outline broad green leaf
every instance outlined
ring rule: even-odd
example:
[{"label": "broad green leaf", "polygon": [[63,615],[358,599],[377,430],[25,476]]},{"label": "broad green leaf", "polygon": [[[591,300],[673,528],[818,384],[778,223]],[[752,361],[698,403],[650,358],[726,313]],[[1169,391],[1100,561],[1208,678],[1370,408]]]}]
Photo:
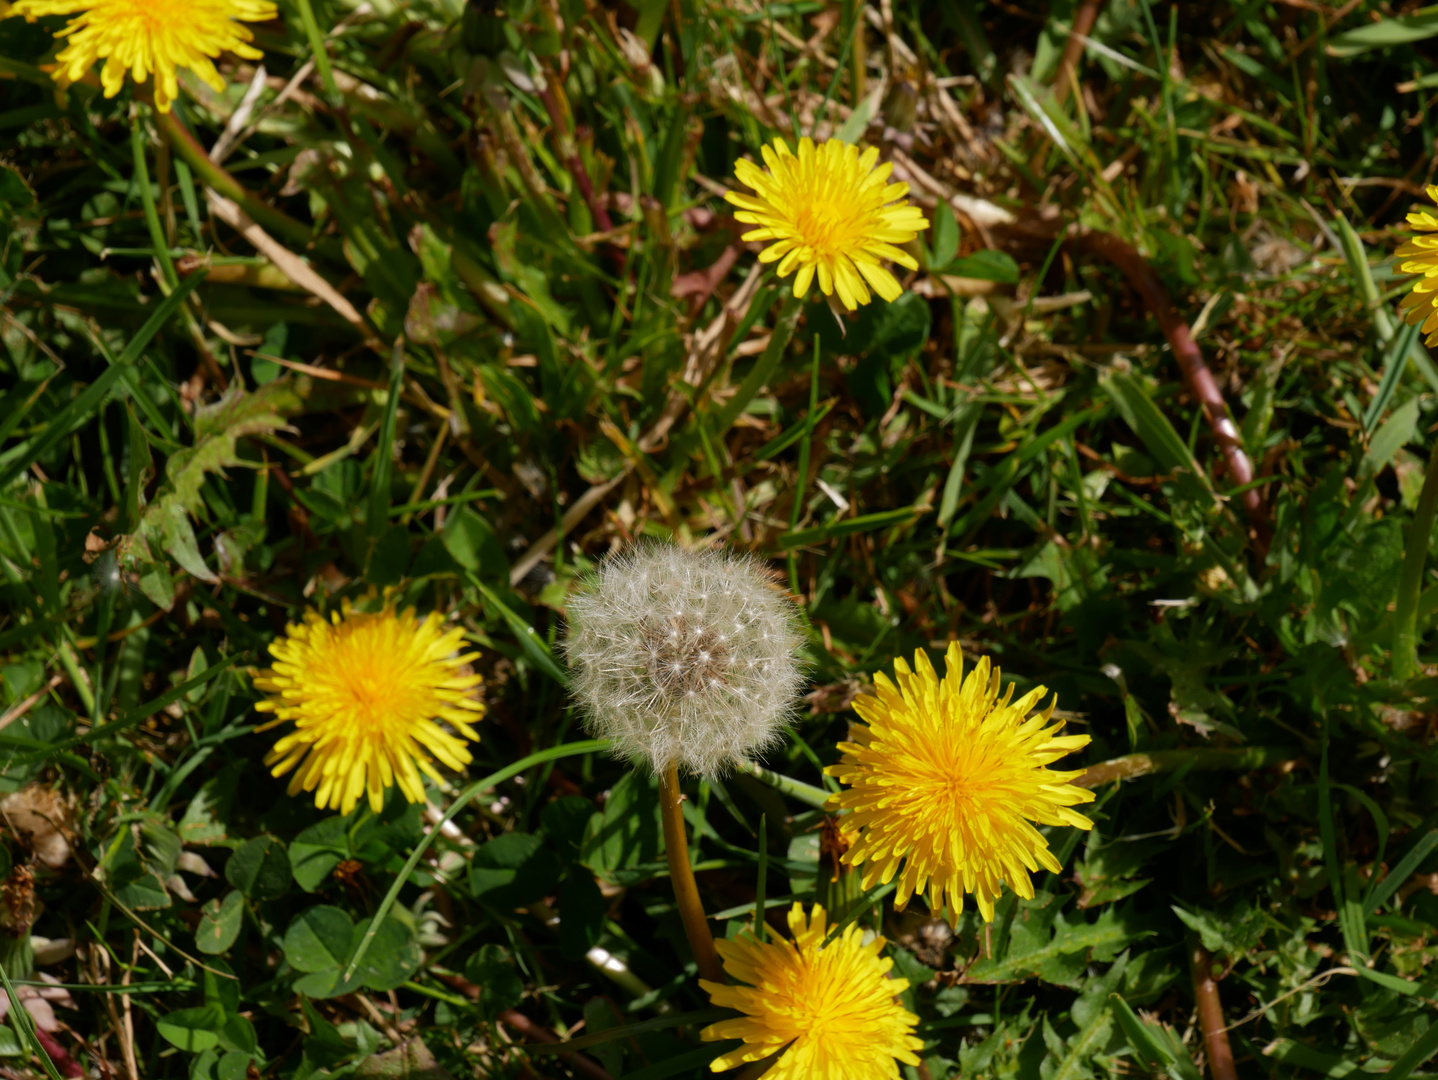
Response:
[{"label": "broad green leaf", "polygon": [[202,909],[201,920],[195,932],[196,947],[200,952],[210,955],[217,955],[226,952],[234,943],[240,931],[244,911],[242,894],[237,890],[231,890],[222,899],[216,898],[206,903]]},{"label": "broad green leaf", "polygon": [[1359,480],[1375,475],[1388,465],[1403,446],[1413,440],[1418,422],[1420,399],[1415,396],[1397,407],[1375,433],[1358,469]]},{"label": "broad green leaf", "polygon": [[1019,269],[1017,263],[1007,253],[988,249],[984,249],[955,260],[945,267],[943,272],[950,275],[1009,284],[1016,284],[1019,280]]},{"label": "broad green leaf", "polygon": [[593,877],[581,868],[575,868],[558,891],[557,906],[560,914],[559,941],[561,954],[569,960],[581,960],[598,940],[608,913],[608,904]]},{"label": "broad green leaf", "polygon": [[511,831],[482,845],[475,851],[470,870],[470,888],[474,896],[493,906],[508,910],[545,897],[559,881],[560,864],[539,836]]},{"label": "broad green leaf", "polygon": [[1438,36],[1438,6],[1420,9],[1404,16],[1381,19],[1334,36],[1328,42],[1329,56],[1347,58],[1375,49],[1406,45]]},{"label": "broad green leaf", "polygon": [[481,989],[480,1006],[491,1017],[518,1004],[523,995],[524,987],[507,950],[500,946],[491,944],[481,946],[471,954],[465,965],[466,978]]},{"label": "broad green leaf", "polygon": [[290,861],[284,844],[273,836],[257,836],[246,842],[230,859],[225,868],[226,879],[249,898],[262,901],[276,899],[284,895],[292,880]]},{"label": "broad green leaf", "polygon": [[156,310],[130,341],[120,356],[81,393],[65,405],[50,421],[42,433],[26,444],[18,454],[0,466],[0,489],[6,488],[12,479],[44,455],[56,444],[90,416],[124,373],[126,367],[138,359],[144,348],[178,309],[185,299],[203,280],[206,274],[202,271],[191,275],[157,306]]},{"label": "broad green leaf", "polygon": [[1130,1044],[1147,1066],[1163,1069],[1172,1080],[1203,1080],[1186,1047],[1168,1030],[1148,1023],[1140,1019],[1121,994],[1113,993],[1108,997],[1113,1013]]},{"label": "broad green leaf", "polygon": [[339,967],[348,958],[354,937],[354,924],[347,913],[336,907],[321,905],[305,910],[292,921],[285,933],[283,945],[286,960],[298,971],[311,973]]},{"label": "broad green leaf", "polygon": [[947,202],[940,202],[936,207],[933,217],[931,238],[932,250],[932,270],[946,270],[957,254],[960,237],[959,230],[953,211]]},{"label": "broad green leaf", "polygon": [[293,878],[305,892],[315,892],[324,884],[341,861],[351,857],[349,836],[345,818],[337,815],[325,819],[303,830],[289,846],[288,851]]},{"label": "broad green leaf", "polygon": [[[408,927],[394,918],[388,916],[378,927],[370,942],[368,950],[357,965],[356,973],[360,982],[371,990],[382,991],[393,990],[409,979],[418,968],[423,959],[421,951]],[[356,940],[363,938],[372,921],[366,918],[356,928]]]},{"label": "broad green leaf", "polygon": [[217,1046],[220,1038],[219,1031],[225,1019],[222,1011],[215,1005],[206,1005],[200,1007],[177,1010],[155,1019],[156,1029],[165,1040],[182,1051],[197,1053]]}]

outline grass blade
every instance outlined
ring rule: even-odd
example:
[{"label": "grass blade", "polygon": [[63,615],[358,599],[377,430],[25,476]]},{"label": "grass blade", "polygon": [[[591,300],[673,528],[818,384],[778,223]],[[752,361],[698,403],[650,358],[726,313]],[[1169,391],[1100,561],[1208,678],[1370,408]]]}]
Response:
[{"label": "grass blade", "polygon": [[205,277],[202,271],[191,275],[164,300],[131,340],[113,365],[105,371],[78,396],[64,406],[39,436],[25,447],[19,455],[0,469],[0,488],[4,487],[69,434],[78,423],[88,418],[122,374]]},{"label": "grass blade", "polygon": [[368,929],[351,959],[344,975],[346,981],[351,980],[378,930],[396,901],[399,893],[429,846],[440,833],[443,825],[453,819],[475,796],[537,765],[567,757],[607,750],[610,744],[607,740],[588,740],[565,744],[534,753],[469,785],[454,801],[439,821],[421,838],[372,918]]}]

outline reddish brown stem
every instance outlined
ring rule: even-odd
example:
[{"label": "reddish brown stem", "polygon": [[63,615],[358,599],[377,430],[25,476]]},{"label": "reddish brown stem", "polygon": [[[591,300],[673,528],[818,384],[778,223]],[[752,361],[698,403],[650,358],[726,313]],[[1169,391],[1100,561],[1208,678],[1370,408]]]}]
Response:
[{"label": "reddish brown stem", "polygon": [[[1209,426],[1224,456],[1233,486],[1244,487],[1255,479],[1254,467],[1242,445],[1239,433],[1231,418],[1219,387],[1193,338],[1187,322],[1179,315],[1151,266],[1131,245],[1110,234],[1094,231],[1083,231],[1072,237],[1070,243],[1074,248],[1105,258],[1119,269],[1156,318],[1169,343],[1188,389],[1200,401]],[[1266,558],[1270,535],[1267,509],[1258,488],[1249,488],[1239,495],[1252,527],[1255,547],[1261,559]]]},{"label": "reddish brown stem", "polygon": [[52,1036],[37,1025],[34,1030],[38,1041],[50,1058],[60,1075],[70,1080],[86,1076],[84,1070]]},{"label": "reddish brown stem", "polygon": [[1211,972],[1214,957],[1201,946],[1195,946],[1192,958],[1194,991],[1210,1074],[1212,1080],[1238,1080],[1217,985]]},{"label": "reddish brown stem", "polygon": [[608,232],[613,228],[612,219],[596,192],[578,151],[578,147],[564,111],[559,102],[551,74],[547,78],[539,93],[551,120],[557,147],[590,211],[597,229],[602,232]]},{"label": "reddish brown stem", "polygon": [[[497,1018],[500,1022],[516,1030],[528,1041],[555,1044],[563,1040],[516,1010],[508,1010],[499,1014]],[[577,1072],[594,1080],[614,1080],[613,1076],[590,1058],[578,1053],[567,1053],[557,1055]]]},{"label": "reddish brown stem", "polygon": [[1083,55],[1087,37],[1091,31],[1098,15],[1100,6],[1099,0],[1084,0],[1075,16],[1067,42],[1055,75],[1053,91],[1057,103],[1062,104],[1066,99],[1073,81],[1073,75]]}]

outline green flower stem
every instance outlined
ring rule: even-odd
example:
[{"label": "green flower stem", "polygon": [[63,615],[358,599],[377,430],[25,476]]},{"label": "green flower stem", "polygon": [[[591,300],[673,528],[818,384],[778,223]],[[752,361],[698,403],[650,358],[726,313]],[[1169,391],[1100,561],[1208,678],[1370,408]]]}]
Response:
[{"label": "green flower stem", "polygon": [[430,845],[440,833],[444,825],[451,820],[476,796],[536,765],[570,756],[603,751],[609,748],[609,740],[588,740],[556,746],[530,755],[470,785],[461,792],[438,822],[421,838],[378,908],[346,969],[343,977],[346,982],[353,978],[379,928],[395,903],[402,888]]},{"label": "green flower stem", "polygon": [[270,232],[283,237],[291,243],[306,245],[310,238],[311,230],[308,226],[269,206],[246,189],[228,172],[210,160],[206,152],[173,113],[157,113],[155,117],[158,128],[170,141],[175,151],[206,184],[220,194],[238,204],[250,218]]},{"label": "green flower stem", "polygon": [[131,130],[131,141],[134,175],[139,187],[144,214],[156,258],[160,265],[166,285],[172,289],[178,284],[178,275],[169,250],[169,245],[160,221],[146,161],[144,139],[138,115],[132,117]]},{"label": "green flower stem", "polygon": [[660,801],[666,856],[677,904],[686,935],[698,966],[700,977],[716,983],[724,983],[723,969],[700,899],[690,860],[677,767],[672,766],[660,776]]},{"label": "green flower stem", "polygon": [[740,762],[737,766],[737,770],[759,781],[814,808],[823,809],[831,795],[823,789],[793,779],[751,762]]},{"label": "green flower stem", "polygon": [[1416,512],[1408,533],[1404,560],[1399,579],[1394,618],[1394,634],[1392,648],[1392,673],[1395,680],[1405,683],[1414,676],[1418,668],[1417,651],[1418,638],[1417,621],[1420,594],[1435,513],[1438,508],[1438,439],[1435,443],[1427,468]]}]

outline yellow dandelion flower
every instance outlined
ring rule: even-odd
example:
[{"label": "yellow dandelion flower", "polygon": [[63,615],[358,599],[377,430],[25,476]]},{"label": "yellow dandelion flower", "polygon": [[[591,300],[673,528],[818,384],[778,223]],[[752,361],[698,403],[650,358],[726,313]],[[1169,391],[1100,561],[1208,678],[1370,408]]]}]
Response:
[{"label": "yellow dandelion flower", "polygon": [[742,235],[745,241],[775,241],[758,256],[762,263],[780,262],[777,271],[780,278],[796,272],[792,294],[800,299],[807,294],[816,275],[824,296],[836,294],[850,312],[871,300],[869,288],[889,302],[903,293],[898,280],[880,262],[886,259],[915,271],[919,266],[912,256],[895,245],[909,242],[928,226],[919,208],[902,201],[910,190],[906,183],[886,184],[893,164],[876,165],[879,150],[872,147],[860,154],[857,148],[833,138],[816,147],[810,138],[802,138],[795,156],[781,139],[760,148],[768,173],[746,159],[736,162],[736,178],[757,196],[730,192],[725,200],[741,209],[735,216],[739,222],[761,226]]},{"label": "yellow dandelion flower", "polygon": [[826,945],[826,914],[817,903],[807,918],[796,901],[787,917],[793,939],[760,943],[747,930],[735,940],[715,942],[728,974],[745,985],[733,986],[699,980],[714,1005],[737,1010],[746,1015],[716,1023],[701,1031],[703,1041],[741,1039],[745,1045],[712,1061],[711,1071],[720,1072],[784,1051],[765,1075],[766,1080],[893,1080],[899,1076],[898,1061],[917,1066],[923,1042],[912,1034],[918,1018],[901,1007],[894,997],[908,987],[908,980],[886,977],[894,961],[880,956],[886,941],[880,936],[864,945],[862,928],[854,924]]},{"label": "yellow dandelion flower", "polygon": [[[329,621],[313,609],[269,646],[275,665],[254,678],[254,686],[268,695],[254,707],[277,716],[258,731],[293,720],[294,730],[280,738],[264,760],[276,777],[294,770],[288,794],[314,790],[316,806],[350,813],[364,792],[376,813],[382,808],[385,790],[396,783],[411,803],[425,801],[422,773],[439,780],[433,759],[456,771],[472,760],[464,739],[478,739],[472,725],[486,710],[471,694],[483,679],[466,668],[477,653],[462,654],[463,630],[445,627],[441,616],[433,612],[421,621],[410,608],[397,615],[390,601],[377,613],[359,612],[347,599]],[[441,726],[445,720],[463,739]]]},{"label": "yellow dandelion flower", "polygon": [[[1407,222],[1420,233],[1398,248],[1395,254],[1400,272],[1423,275],[1412,284],[1412,291],[1399,304],[1405,322],[1411,325],[1422,323],[1421,329],[1427,336],[1427,345],[1438,345],[1438,213],[1430,209],[1421,209],[1407,214]],[[1429,185],[1426,190],[1429,199],[1438,204],[1438,185]]]},{"label": "yellow dandelion flower", "polygon": [[842,762],[825,770],[850,788],[830,797],[830,807],[844,811],[837,824],[851,845],[842,861],[863,869],[863,888],[900,876],[895,901],[901,910],[912,895],[927,892],[930,909],[956,923],[966,892],[973,895],[983,919],[992,920],[996,900],[1005,882],[1024,899],[1034,895],[1030,873],[1041,867],[1056,872],[1062,869],[1033,823],[1092,829],[1092,821],[1069,807],[1094,800],[1093,793],[1070,783],[1086,771],[1054,772],[1045,767],[1090,742],[1088,735],[1059,736],[1063,721],[1050,723],[1054,706],[1027,716],[1047,689],[1039,687],[1012,702],[1013,683],[999,699],[1000,675],[985,656],[964,679],[960,648],[953,642],[946,653],[946,676],[940,680],[924,651],[916,651],[912,673],[901,657],[895,663],[897,686],[882,674],[876,675],[877,696],[860,696],[853,706],[867,725],[853,725],[850,742],[840,743]]},{"label": "yellow dandelion flower", "polygon": [[152,72],[156,78],[154,94],[156,108],[167,113],[178,94],[177,69],[184,66],[218,93],[226,86],[211,60],[227,50],[247,59],[262,59],[263,53],[247,44],[254,38],[250,30],[235,20],[264,21],[278,17],[277,7],[269,0],[19,0],[8,14],[26,16],[29,20],[48,15],[76,15],[58,35],[69,40],[57,57],[57,75],[63,85],[80,80],[100,58],[105,61],[100,80],[107,98],[117,95],[129,70],[137,83],[144,83]]}]

